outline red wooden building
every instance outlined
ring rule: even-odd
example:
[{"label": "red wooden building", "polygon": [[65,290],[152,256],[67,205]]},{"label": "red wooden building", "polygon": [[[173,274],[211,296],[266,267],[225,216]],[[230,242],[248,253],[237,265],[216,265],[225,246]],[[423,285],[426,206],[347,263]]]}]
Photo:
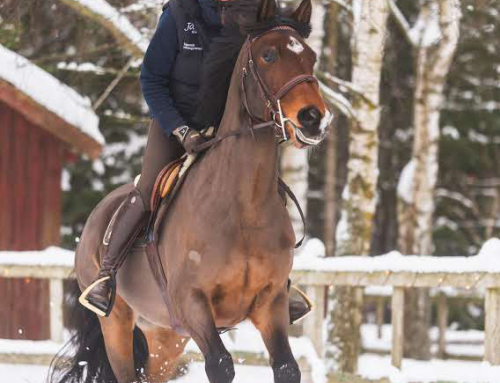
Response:
[{"label": "red wooden building", "polygon": [[[0,251],[16,251],[41,250],[51,245],[58,245],[60,239],[61,195],[61,173],[65,162],[73,153],[84,154],[95,159],[100,153],[104,140],[98,129],[98,119],[91,109],[89,101],[22,57],[0,45]],[[0,279],[0,338],[40,340],[50,338],[48,281],[24,279]]]}]

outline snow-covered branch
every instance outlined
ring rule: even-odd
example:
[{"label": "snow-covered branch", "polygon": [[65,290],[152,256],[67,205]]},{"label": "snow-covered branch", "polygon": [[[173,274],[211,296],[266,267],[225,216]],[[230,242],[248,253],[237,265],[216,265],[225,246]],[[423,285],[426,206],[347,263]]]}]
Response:
[{"label": "snow-covered branch", "polygon": [[411,28],[409,23],[401,11],[396,4],[394,0],[387,0],[389,5],[390,11],[396,22],[400,28],[409,44],[413,46],[417,46],[417,40],[416,42],[411,33]]},{"label": "snow-covered branch", "polygon": [[135,57],[142,57],[146,51],[148,44],[147,38],[138,30],[133,26],[127,17],[123,15],[105,0],[59,0],[63,3],[71,7],[84,16],[89,18],[97,22],[114,35],[118,42],[122,45]]},{"label": "snow-covered branch", "polygon": [[333,90],[322,82],[320,80],[320,89],[329,102],[334,106],[341,112],[348,117],[352,119],[356,119],[352,105],[349,100],[339,93]]},{"label": "snow-covered branch", "polygon": [[376,107],[375,103],[366,96],[361,88],[356,86],[351,82],[344,80],[332,75],[327,72],[319,72],[319,71],[315,74],[323,81],[328,82],[337,86],[342,90],[343,87],[355,97],[361,98],[371,106]]}]

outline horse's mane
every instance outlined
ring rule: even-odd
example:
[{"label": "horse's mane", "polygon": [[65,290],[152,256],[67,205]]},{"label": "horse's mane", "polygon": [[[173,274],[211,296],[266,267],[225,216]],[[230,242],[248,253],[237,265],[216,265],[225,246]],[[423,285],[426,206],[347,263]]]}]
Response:
[{"label": "horse's mane", "polygon": [[218,126],[222,120],[232,75],[238,56],[247,36],[256,36],[278,26],[288,26],[296,30],[303,38],[307,38],[311,31],[311,25],[307,23],[299,23],[290,17],[291,12],[284,10],[277,16],[269,20],[258,22],[256,19],[258,3],[254,0],[232,0],[230,8],[225,11],[225,23],[220,35],[212,40],[207,54],[204,59],[203,69],[200,89],[198,93],[199,104],[195,118],[196,123],[203,127]]}]

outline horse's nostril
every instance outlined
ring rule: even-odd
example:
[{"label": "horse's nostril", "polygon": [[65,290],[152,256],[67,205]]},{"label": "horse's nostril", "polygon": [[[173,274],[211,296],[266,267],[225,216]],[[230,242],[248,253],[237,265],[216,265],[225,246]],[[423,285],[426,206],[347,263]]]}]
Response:
[{"label": "horse's nostril", "polygon": [[310,127],[319,124],[319,123],[321,119],[321,114],[319,110],[317,108],[313,107],[308,107],[300,110],[298,114],[298,119],[302,126],[306,127]]}]

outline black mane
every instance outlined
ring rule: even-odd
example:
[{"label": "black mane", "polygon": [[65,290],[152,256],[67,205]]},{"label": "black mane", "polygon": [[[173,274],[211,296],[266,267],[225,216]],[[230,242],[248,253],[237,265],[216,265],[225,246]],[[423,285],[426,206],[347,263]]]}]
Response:
[{"label": "black mane", "polygon": [[213,39],[210,45],[209,50],[204,59],[203,69],[200,89],[198,93],[199,105],[195,118],[196,123],[201,127],[218,126],[222,119],[229,89],[232,74],[240,51],[248,35],[255,36],[278,26],[288,26],[296,30],[303,38],[307,38],[311,31],[311,24],[300,23],[291,18],[287,11],[269,20],[258,22],[256,19],[258,3],[254,0],[231,0],[231,6],[225,11],[225,24],[220,36]]}]

